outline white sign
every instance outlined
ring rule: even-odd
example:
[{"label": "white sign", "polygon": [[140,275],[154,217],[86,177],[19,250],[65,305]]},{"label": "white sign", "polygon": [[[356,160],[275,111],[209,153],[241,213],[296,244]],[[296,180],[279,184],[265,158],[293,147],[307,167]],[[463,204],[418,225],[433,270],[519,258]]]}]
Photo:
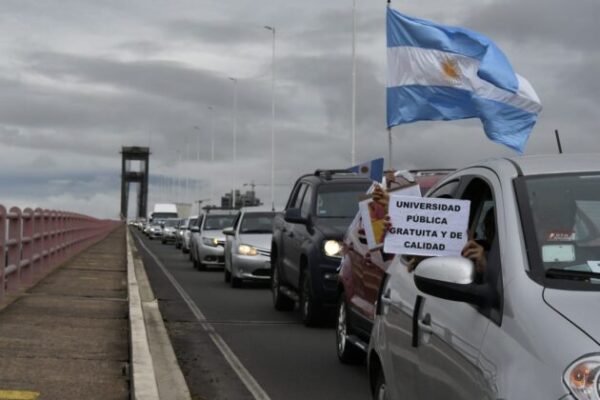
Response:
[{"label": "white sign", "polygon": [[390,199],[389,208],[391,227],[386,236],[384,244],[385,253],[427,256],[459,256],[468,239],[467,234],[470,205],[470,201],[438,198],[420,198],[392,195]]},{"label": "white sign", "polygon": [[[388,207],[371,199],[370,199],[359,202],[359,207],[368,247],[371,250],[379,248],[383,246],[386,233],[386,221],[385,219],[388,214]],[[398,195],[422,197],[419,185],[415,184],[395,191],[393,192]]]}]

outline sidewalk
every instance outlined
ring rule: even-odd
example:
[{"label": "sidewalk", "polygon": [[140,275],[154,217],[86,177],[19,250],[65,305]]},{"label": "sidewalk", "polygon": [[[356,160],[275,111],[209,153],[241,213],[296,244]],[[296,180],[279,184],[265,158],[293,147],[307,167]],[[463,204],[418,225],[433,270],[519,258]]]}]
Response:
[{"label": "sidewalk", "polygon": [[125,227],[121,227],[97,244],[88,249],[49,275],[36,286],[0,312],[0,399],[55,399],[59,400],[80,399],[128,399],[130,394],[128,376],[129,350],[129,333],[127,287],[127,267]]}]

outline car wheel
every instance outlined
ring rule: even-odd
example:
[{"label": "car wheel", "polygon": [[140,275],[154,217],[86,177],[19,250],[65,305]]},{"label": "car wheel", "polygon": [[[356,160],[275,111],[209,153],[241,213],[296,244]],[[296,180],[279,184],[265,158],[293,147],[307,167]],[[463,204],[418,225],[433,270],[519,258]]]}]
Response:
[{"label": "car wheel", "polygon": [[224,272],[224,280],[227,284],[228,283],[231,281],[231,274],[225,267]]},{"label": "car wheel", "polygon": [[376,400],[389,400],[390,398],[387,388],[384,375],[383,376],[383,371],[379,370],[378,375],[375,387],[373,394],[373,399]]},{"label": "car wheel", "polygon": [[305,271],[302,275],[301,281],[300,304],[300,308],[302,320],[305,326],[315,326],[322,323],[323,313],[320,303],[319,305],[314,298],[311,282],[310,272],[306,268]]},{"label": "car wheel", "polygon": [[347,305],[345,299],[344,293],[341,293],[338,303],[336,330],[336,336],[337,354],[340,361],[346,364],[353,364],[361,361],[364,356],[364,353],[346,338],[353,332],[350,323],[347,317]]},{"label": "car wheel", "polygon": [[279,276],[279,271],[278,267],[274,264],[271,280],[271,287],[273,304],[275,309],[279,311],[289,311],[293,310],[295,304],[293,300],[285,295],[281,290],[281,284]]},{"label": "car wheel", "polygon": [[162,239],[164,240],[161,240],[162,245],[163,244],[166,244],[166,240]]}]

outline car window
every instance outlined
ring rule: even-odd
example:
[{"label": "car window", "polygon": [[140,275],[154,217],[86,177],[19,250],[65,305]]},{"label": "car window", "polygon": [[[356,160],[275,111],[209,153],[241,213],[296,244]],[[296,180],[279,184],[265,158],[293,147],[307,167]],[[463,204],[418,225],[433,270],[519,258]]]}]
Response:
[{"label": "car window", "polygon": [[270,212],[258,213],[257,211],[252,213],[246,213],[244,217],[241,221],[240,228],[240,233],[245,234],[263,234],[272,233],[272,227],[273,219],[276,213]]},{"label": "car window", "polygon": [[482,306],[478,308],[481,313],[499,325],[502,317],[502,275],[500,249],[497,231],[497,212],[492,187],[483,179],[475,177],[466,180],[466,185],[459,198],[471,201],[469,224],[469,239],[475,241],[484,249],[486,260],[485,269],[476,271],[476,279],[478,283],[489,285],[491,289],[496,291],[499,300],[497,304]]},{"label": "car window", "polygon": [[316,205],[316,216],[320,218],[353,218],[358,211],[358,203],[360,199],[366,192],[371,184],[335,184],[333,185],[321,185],[318,190]]},{"label": "car window", "polygon": [[301,216],[305,218],[307,218],[311,215],[312,205],[312,192],[313,190],[311,186],[307,186],[302,203],[301,208]]},{"label": "car window", "polygon": [[589,274],[600,274],[600,174],[578,174],[574,173],[527,177],[522,179],[520,183],[524,190],[519,191],[520,203],[527,207],[521,214],[530,216],[530,222],[523,222],[523,230],[526,234],[526,241],[529,251],[530,263],[536,274],[546,276],[549,271],[553,279],[561,278],[570,280],[573,288],[580,287],[590,290],[598,290],[600,280]]},{"label": "car window", "polygon": [[429,197],[444,198],[453,198],[458,188],[460,181],[457,179],[445,183],[441,186],[431,193]]},{"label": "car window", "polygon": [[303,197],[305,192],[308,185],[304,183],[300,185],[300,186],[296,192],[294,197],[292,201],[289,206],[289,208],[300,208]]},{"label": "car window", "polygon": [[205,220],[204,227],[203,225],[203,230],[222,230],[226,228],[231,227],[236,215],[208,215]]},{"label": "car window", "polygon": [[232,224],[233,229],[236,230],[238,228],[240,219],[242,215],[242,213],[238,213],[235,219]]}]

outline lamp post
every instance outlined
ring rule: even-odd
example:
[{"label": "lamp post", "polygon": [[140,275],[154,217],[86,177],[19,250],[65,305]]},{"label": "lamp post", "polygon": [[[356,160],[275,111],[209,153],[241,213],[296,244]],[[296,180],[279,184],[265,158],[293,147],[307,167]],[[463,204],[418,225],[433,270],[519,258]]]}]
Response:
[{"label": "lamp post", "polygon": [[[214,110],[212,106],[209,106],[208,109],[210,113],[210,117],[211,145],[211,168],[214,169],[215,165],[214,166],[215,158],[215,125]],[[210,182],[210,201],[213,201],[214,197],[214,170]]]},{"label": "lamp post", "polygon": [[232,181],[233,185],[232,202],[232,208],[235,208],[236,202],[236,191],[235,186],[237,167],[236,169],[237,147],[237,89],[237,85],[238,79],[231,77],[227,78],[233,82],[233,158],[233,177]]},{"label": "lamp post", "polygon": [[[201,131],[199,126],[193,126],[194,130],[196,130],[197,131],[196,136],[196,162],[198,166],[200,163],[200,139]],[[200,196],[200,183],[198,178],[196,177],[195,181],[195,185],[196,195]]]},{"label": "lamp post", "polygon": [[270,197],[271,204],[274,208],[274,191],[275,169],[275,91],[276,69],[275,44],[276,42],[276,29],[271,26],[264,26],[264,28],[272,32],[272,71],[271,94],[272,117],[271,120],[271,168],[270,189],[271,199]]}]

